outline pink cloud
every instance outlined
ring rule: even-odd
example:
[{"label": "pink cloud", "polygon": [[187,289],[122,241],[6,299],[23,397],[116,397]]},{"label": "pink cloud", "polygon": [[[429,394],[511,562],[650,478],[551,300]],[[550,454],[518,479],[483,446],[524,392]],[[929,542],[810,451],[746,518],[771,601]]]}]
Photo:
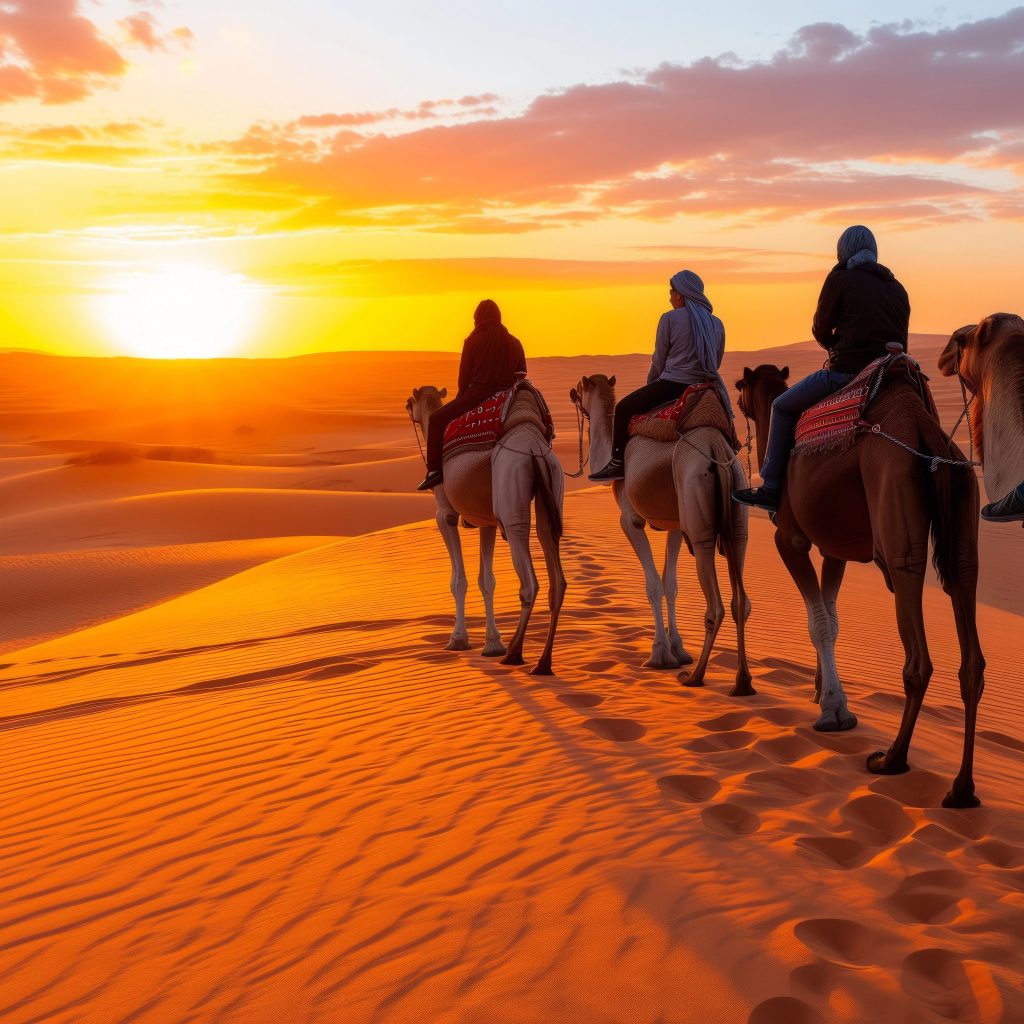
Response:
[{"label": "pink cloud", "polygon": [[192,31],[184,26],[176,28],[165,35],[161,34],[156,17],[149,11],[141,11],[122,20],[118,23],[130,42],[143,47],[151,52],[167,51],[170,41],[183,46],[189,46],[195,37]]}]

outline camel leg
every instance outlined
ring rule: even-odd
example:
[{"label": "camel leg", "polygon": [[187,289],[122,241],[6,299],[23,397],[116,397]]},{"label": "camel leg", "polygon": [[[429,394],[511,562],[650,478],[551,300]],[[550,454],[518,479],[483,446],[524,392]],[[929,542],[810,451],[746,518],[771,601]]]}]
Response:
[{"label": "camel leg", "polygon": [[853,728],[857,723],[856,717],[848,710],[846,696],[839,678],[834,652],[836,635],[821,590],[816,572],[807,551],[795,549],[777,532],[775,537],[777,549],[799,590],[807,608],[809,634],[817,654],[822,673],[821,713],[813,728],[819,731],[837,731]]},{"label": "camel leg", "polygon": [[523,664],[523,643],[538,591],[538,582],[530,551],[531,511],[534,490],[532,457],[502,450],[492,461],[492,492],[495,517],[502,526],[508,542],[513,565],[519,579],[520,617],[517,627],[501,663],[513,665]]},{"label": "camel leg", "polygon": [[867,768],[875,774],[900,774],[909,771],[907,756],[916,723],[932,673],[932,664],[929,656],[925,632],[922,602],[924,579],[923,573],[908,569],[895,569],[890,575],[895,596],[898,628],[905,651],[903,678],[906,701],[898,733],[888,751],[877,751],[867,758]]},{"label": "camel leg", "polygon": [[[550,616],[548,632],[545,645],[538,663],[532,671],[532,675],[552,675],[552,653],[557,625],[567,586],[560,558],[560,541],[554,530],[550,514],[544,504],[539,499],[536,504],[537,534],[544,555],[549,583],[549,606]],[[560,466],[557,472],[561,474]]]},{"label": "camel leg", "polygon": [[981,651],[976,622],[976,586],[977,566],[971,571],[962,569],[955,580],[948,582],[961,651],[961,663],[959,674],[961,693],[965,708],[965,728],[963,756],[961,766],[950,791],[943,799],[943,807],[966,808],[978,806],[980,801],[975,794],[973,778],[973,758],[977,710],[984,688],[985,660]]},{"label": "camel leg", "polygon": [[745,625],[750,613],[750,603],[744,586],[743,573],[747,543],[747,536],[733,536],[726,546],[725,552],[729,573],[732,593],[731,612],[736,626],[738,663],[735,684],[729,696],[751,696],[757,694],[751,682],[751,677],[745,649]]},{"label": "camel leg", "polygon": [[682,533],[678,529],[668,532],[666,539],[665,558],[662,581],[666,610],[668,643],[672,655],[676,663],[673,667],[692,664],[693,658],[686,650],[678,630],[676,609],[678,590],[678,558],[682,544]]},{"label": "camel leg", "polygon": [[684,671],[679,674],[679,678],[687,687],[696,687],[703,686],[706,669],[713,645],[725,616],[725,612],[719,588],[715,564],[715,540],[694,543],[694,554],[699,582],[707,604],[704,623],[705,627],[705,635],[703,647],[697,665],[689,675]]},{"label": "camel leg", "polygon": [[[846,562],[824,554],[821,576],[821,585],[822,597],[837,640],[839,631],[839,622],[837,608],[837,600],[846,569]],[[818,658],[815,679],[815,688],[813,700],[814,704],[820,704],[821,696],[821,664]]]},{"label": "camel leg", "polygon": [[444,505],[439,504],[435,515],[435,519],[449,554],[451,565],[451,574],[450,587],[455,603],[456,610],[454,627],[446,649],[451,650],[467,650],[471,648],[465,621],[465,602],[468,586],[461,542],[458,530],[457,517],[452,507],[446,501]]},{"label": "camel leg", "polygon": [[643,526],[636,526],[635,513],[623,494],[620,500],[620,526],[636,554],[644,572],[647,596],[654,619],[655,636],[650,657],[642,667],[658,669],[675,669],[680,664],[672,652],[664,622],[663,607],[664,592],[661,578],[657,572],[650,544]]},{"label": "camel leg", "polygon": [[493,562],[496,539],[496,527],[480,527],[480,561],[479,584],[485,606],[486,626],[486,639],[482,654],[486,657],[496,657],[505,655],[507,650],[503,643],[495,620],[494,609],[495,576],[493,569]]}]

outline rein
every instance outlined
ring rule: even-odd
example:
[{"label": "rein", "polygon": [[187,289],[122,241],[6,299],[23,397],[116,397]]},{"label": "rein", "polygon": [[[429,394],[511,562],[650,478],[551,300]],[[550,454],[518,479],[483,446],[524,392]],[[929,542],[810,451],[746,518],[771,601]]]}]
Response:
[{"label": "rein", "polygon": [[584,460],[583,442],[584,434],[584,421],[590,419],[589,414],[582,408],[582,399],[578,396],[573,404],[576,412],[578,435],[578,445],[579,467],[576,473],[568,473],[563,469],[563,473],[567,478],[574,479],[582,476],[590,458],[589,450]]},{"label": "rein", "polygon": [[420,437],[422,430],[413,413],[411,405],[407,404],[406,408],[411,422],[414,434],[424,466],[426,467],[427,461],[422,442]]}]

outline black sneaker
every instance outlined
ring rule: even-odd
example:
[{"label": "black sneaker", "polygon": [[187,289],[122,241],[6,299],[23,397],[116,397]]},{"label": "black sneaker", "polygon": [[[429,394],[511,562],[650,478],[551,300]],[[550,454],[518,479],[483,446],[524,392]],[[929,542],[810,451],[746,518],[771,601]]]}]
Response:
[{"label": "black sneaker", "polygon": [[588,479],[597,482],[609,482],[624,479],[624,463],[622,459],[614,457],[602,469],[590,474]]},{"label": "black sneaker", "polygon": [[443,483],[443,477],[441,472],[436,470],[428,472],[426,477],[417,487],[417,491],[429,491]]},{"label": "black sneaker", "polygon": [[1024,482],[999,501],[985,505],[980,512],[983,520],[995,522],[1007,522],[1024,521]]},{"label": "black sneaker", "polygon": [[763,487],[742,489],[732,493],[733,500],[742,503],[763,509],[772,512],[777,512],[780,504],[782,493],[781,488],[769,488]]}]

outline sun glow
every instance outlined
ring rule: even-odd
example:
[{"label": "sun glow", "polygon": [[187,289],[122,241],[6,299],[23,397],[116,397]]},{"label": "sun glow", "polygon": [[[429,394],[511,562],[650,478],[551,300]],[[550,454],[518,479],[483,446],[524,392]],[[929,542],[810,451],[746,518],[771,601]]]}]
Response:
[{"label": "sun glow", "polygon": [[109,289],[98,301],[101,320],[119,347],[129,354],[147,358],[210,358],[232,354],[244,344],[253,328],[262,298],[261,288],[243,275],[197,264],[167,264],[148,270],[124,274],[110,282]]}]

